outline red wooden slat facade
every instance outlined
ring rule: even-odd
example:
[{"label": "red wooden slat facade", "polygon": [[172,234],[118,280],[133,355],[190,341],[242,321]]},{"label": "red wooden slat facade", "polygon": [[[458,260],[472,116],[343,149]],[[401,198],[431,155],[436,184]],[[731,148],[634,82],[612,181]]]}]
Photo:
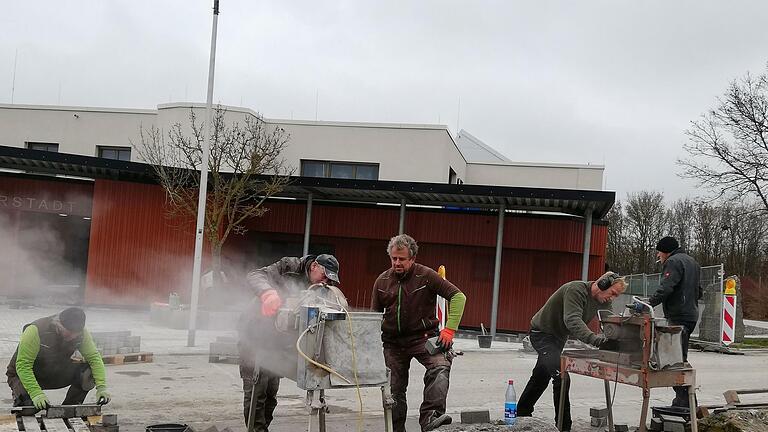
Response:
[{"label": "red wooden slat facade", "polygon": [[[186,297],[190,284],[194,237],[193,226],[190,222],[182,229],[164,216],[164,192],[159,186],[97,179],[92,187],[92,218],[86,282],[86,302],[93,304],[147,305],[153,301],[167,299],[168,293],[176,291]],[[584,223],[577,218],[518,214],[508,214],[505,220],[498,320],[498,329],[521,331],[527,330],[530,319],[552,292],[564,282],[580,278],[581,270]],[[445,264],[448,278],[464,291],[468,297],[463,326],[490,325],[495,247],[498,217],[491,213],[451,212],[432,209],[408,209],[405,230],[420,242],[418,261],[434,268]],[[353,306],[363,308],[370,304],[371,286],[378,275],[390,266],[385,250],[388,239],[398,230],[399,208],[323,204],[316,202],[313,207],[312,242],[331,248],[341,263],[342,288]],[[303,237],[306,207],[304,202],[280,201],[269,202],[269,212],[262,218],[249,221],[247,236],[234,235],[225,247],[225,255],[246,262],[250,259],[243,251],[259,250],[254,238],[301,244]],[[602,273],[607,237],[607,226],[598,224],[592,227],[590,278]],[[44,182],[52,185],[35,184],[27,187],[50,190],[62,196],[75,190],[82,194],[83,186],[77,183]],[[2,185],[9,189],[4,176]]]},{"label": "red wooden slat facade", "polygon": [[151,301],[167,299],[169,293],[190,285],[194,239],[194,224],[180,227],[178,223],[166,218],[164,210],[164,193],[160,186],[104,180],[96,180],[94,191],[94,200],[86,285],[86,303],[98,304],[148,305]]}]

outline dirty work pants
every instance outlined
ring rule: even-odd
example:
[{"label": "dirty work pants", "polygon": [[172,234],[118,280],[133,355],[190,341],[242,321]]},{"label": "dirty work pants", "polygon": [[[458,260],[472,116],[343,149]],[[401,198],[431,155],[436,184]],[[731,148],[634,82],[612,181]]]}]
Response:
[{"label": "dirty work pants", "polygon": [[409,369],[411,361],[414,358],[425,367],[423,401],[420,407],[420,414],[419,421],[422,431],[433,417],[445,414],[451,363],[450,357],[442,352],[431,356],[424,347],[426,339],[418,339],[418,340],[401,344],[384,343],[384,355],[386,366],[391,370],[391,390],[394,401],[393,414],[393,432],[404,432],[407,413],[407,405],[406,394],[409,378]]},{"label": "dirty work pants", "polygon": [[243,381],[244,401],[244,416],[246,427],[248,427],[249,416],[253,411],[252,429],[249,431],[262,432],[267,432],[270,425],[273,419],[273,414],[277,404],[277,395],[279,387],[280,377],[272,374],[264,369],[256,369],[240,366],[240,373]]},{"label": "dirty work pants", "polygon": [[[680,321],[673,319],[669,319],[670,325],[679,325],[683,327],[681,337],[683,361],[687,362],[689,339],[691,334],[695,328],[696,324],[696,321]],[[673,386],[676,395],[672,402],[672,406],[685,407],[689,407],[689,394],[688,387],[682,386]]]},{"label": "dirty work pants", "polygon": [[[95,387],[95,384],[90,367],[87,363],[68,363],[58,368],[54,371],[44,371],[32,370],[42,390],[58,389],[69,387],[62,405],[74,405],[83,403],[89,391]],[[7,383],[11,389],[14,401],[14,406],[32,406],[33,402],[20,380],[16,374],[7,377]]]},{"label": "dirty work pants", "polygon": [[[531,376],[517,404],[517,415],[522,417],[532,415],[536,403],[548,386],[550,380],[552,381],[553,391],[553,400],[555,411],[555,424],[558,420],[561,389],[562,385],[560,373],[560,357],[566,341],[542,332],[531,330],[530,335],[530,342],[538,354],[538,359]],[[571,426],[569,395],[569,389],[565,388],[565,396],[563,418],[563,430],[570,430]]]}]

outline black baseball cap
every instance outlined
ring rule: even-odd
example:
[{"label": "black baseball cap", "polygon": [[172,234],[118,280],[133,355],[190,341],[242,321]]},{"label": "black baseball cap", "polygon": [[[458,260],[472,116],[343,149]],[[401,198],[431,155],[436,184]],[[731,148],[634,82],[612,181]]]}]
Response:
[{"label": "black baseball cap", "polygon": [[324,268],[325,274],[329,279],[337,283],[340,283],[338,274],[339,270],[339,263],[337,259],[333,255],[327,254],[321,254],[314,260]]}]

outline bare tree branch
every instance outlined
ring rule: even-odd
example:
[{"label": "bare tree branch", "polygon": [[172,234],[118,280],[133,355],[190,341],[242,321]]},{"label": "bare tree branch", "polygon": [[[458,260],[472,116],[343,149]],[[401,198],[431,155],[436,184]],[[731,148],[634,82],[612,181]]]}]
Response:
[{"label": "bare tree branch", "polygon": [[[234,114],[229,115],[225,109],[218,105],[215,110],[211,127],[208,190],[204,230],[213,254],[214,282],[219,277],[222,247],[231,233],[242,234],[247,231],[245,224],[249,219],[262,216],[268,210],[265,206],[266,200],[278,193],[288,184],[293,171],[281,155],[290,138],[283,128],[265,123],[260,116],[244,115],[243,121],[228,121]],[[140,129],[140,142],[133,145],[141,159],[152,166],[159,183],[166,192],[166,214],[170,219],[184,222],[193,221],[197,213],[203,143],[208,126],[197,119],[194,110],[190,110],[188,126],[176,122],[165,134],[154,126]]]}]

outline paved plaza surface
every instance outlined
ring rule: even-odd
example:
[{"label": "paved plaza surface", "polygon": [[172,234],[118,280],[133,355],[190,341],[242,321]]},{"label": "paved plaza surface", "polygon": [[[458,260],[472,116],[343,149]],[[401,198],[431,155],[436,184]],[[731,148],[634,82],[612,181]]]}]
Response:
[{"label": "paved plaza surface", "polygon": [[[93,331],[129,330],[142,338],[142,350],[155,353],[154,363],[107,366],[107,379],[114,399],[103,411],[118,415],[121,432],[140,432],[149,424],[172,422],[188,423],[199,431],[211,425],[242,430],[242,385],[236,365],[208,363],[208,344],[218,336],[235,334],[232,330],[197,331],[196,347],[186,347],[187,331],[173,330],[151,325],[147,311],[88,308],[88,328]],[[454,361],[447,409],[457,422],[463,409],[489,409],[492,419],[501,419],[507,380],[513,379],[519,396],[536,361],[536,355],[521,352],[521,344],[494,342],[492,350],[479,349],[474,339],[456,339],[456,346],[465,353]],[[713,353],[691,352],[690,361],[696,368],[700,388],[698,395],[700,404],[722,403],[722,391],[739,388],[768,388],[768,354],[760,353],[732,356]],[[368,431],[384,430],[380,390],[367,388],[361,390],[363,405],[361,414],[355,389],[327,391],[329,431],[353,431],[358,429]],[[309,418],[304,407],[304,394],[291,380],[282,379],[276,418],[270,430],[278,432],[307,430]],[[23,324],[60,311],[60,307],[38,307],[16,311],[0,304],[0,359],[5,365],[13,353]],[[575,375],[572,379],[571,396],[575,430],[597,430],[589,427],[589,407],[604,405],[603,382]],[[615,400],[616,423],[637,424],[642,390],[618,384]],[[408,390],[409,410],[408,430],[418,431],[418,406],[421,400],[423,367],[414,361]],[[551,391],[547,391],[538,404],[534,416],[549,420],[553,415]],[[651,392],[651,405],[666,405],[673,397],[672,389],[656,389]],[[0,391],[0,405],[11,406],[10,390],[5,385]],[[64,391],[48,391],[53,404],[64,398]],[[311,430],[317,430],[316,419]]]}]

